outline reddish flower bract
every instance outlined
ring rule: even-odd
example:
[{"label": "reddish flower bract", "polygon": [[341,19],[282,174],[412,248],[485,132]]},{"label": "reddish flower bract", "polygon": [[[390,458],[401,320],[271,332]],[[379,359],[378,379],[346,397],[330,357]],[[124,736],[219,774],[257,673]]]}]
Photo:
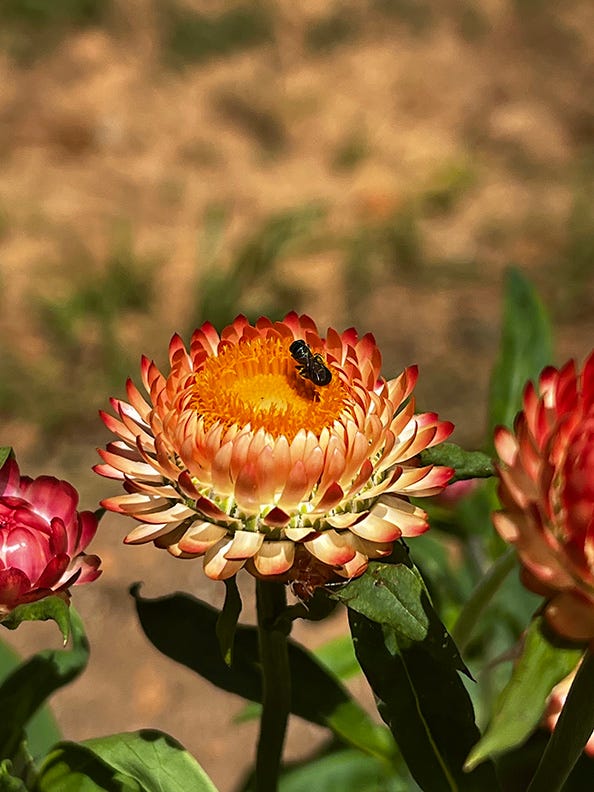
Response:
[{"label": "reddish flower bract", "polygon": [[92,581],[99,576],[100,559],[94,555],[87,555],[82,552],[94,536],[97,528],[97,520],[94,514],[88,511],[77,512],[78,494],[69,483],[49,476],[43,476],[33,479],[21,475],[16,461],[10,457],[0,469],[0,617],[7,614],[18,605],[38,600],[51,594],[60,594],[67,598],[69,586]]},{"label": "reddish flower bract", "polygon": [[513,432],[501,427],[495,433],[495,444],[499,456],[500,494],[503,510],[493,516],[495,525],[502,538],[516,546],[522,566],[522,578],[528,588],[549,598],[545,613],[551,625],[562,635],[577,640],[594,640],[594,352],[579,373],[572,360],[559,370],[549,367],[541,373],[537,390],[531,382],[525,387],[523,408],[516,418]]}]

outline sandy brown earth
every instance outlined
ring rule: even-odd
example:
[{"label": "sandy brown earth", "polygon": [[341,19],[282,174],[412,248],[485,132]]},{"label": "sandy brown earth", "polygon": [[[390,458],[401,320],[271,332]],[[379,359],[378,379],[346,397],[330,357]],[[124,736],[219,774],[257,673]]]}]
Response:
[{"label": "sandy brown earth", "polygon": [[[19,65],[7,48],[0,55],[0,338],[28,368],[47,372],[49,390],[62,377],[64,409],[88,398],[88,415],[107,402],[111,385],[87,395],[84,366],[72,375],[35,316],[39,299],[63,303],[82,282],[98,280],[123,225],[129,232],[136,264],[151,261],[156,297],[145,314],[121,317],[118,339],[134,360],[143,352],[163,360],[168,337],[189,322],[196,275],[211,265],[201,234],[209,209],[223,207],[227,221],[216,266],[229,266],[234,248],[272,213],[321,201],[327,212],[316,242],[277,262],[275,274],[299,292],[299,306],[321,324],[373,330],[384,351],[387,374],[413,362],[420,363],[420,403],[461,425],[454,439],[470,445],[481,443],[488,375],[497,348],[502,272],[513,261],[533,277],[556,319],[559,356],[584,356],[594,338],[594,280],[586,261],[571,269],[576,213],[592,195],[594,5],[574,0],[551,4],[489,0],[480,4],[447,0],[410,19],[399,4],[344,3],[344,15],[357,21],[356,36],[315,52],[305,46],[306,32],[338,8],[330,2],[274,0],[275,41],[257,48],[173,70],[163,64],[159,7],[151,0],[120,2],[105,26],[74,31],[26,65]],[[201,575],[200,564],[176,561],[150,547],[122,548],[125,524],[108,515],[92,548],[103,557],[105,573],[98,583],[75,593],[91,637],[92,663],[83,678],[54,698],[55,710],[67,737],[76,739],[149,725],[171,732],[195,754],[222,790],[230,790],[248,764],[255,740],[254,724],[232,725],[242,705],[159,656],[138,631],[126,589],[130,582],[144,579],[147,596],[182,588],[218,604],[223,593]],[[3,442],[14,445],[25,472],[67,475],[80,489],[85,508],[114,491],[89,471],[107,434],[91,420],[58,435],[21,411],[18,398],[2,405]],[[363,229],[378,227],[410,209],[415,214],[418,247],[416,264],[367,260],[356,284],[345,263],[345,243]],[[26,626],[9,639],[24,650],[57,637],[49,626]],[[302,755],[321,735],[312,727],[296,722],[290,730],[289,755]],[[326,627],[300,627],[299,634],[312,646],[345,628],[339,618]],[[263,286],[244,292],[238,311],[259,306]],[[580,250],[592,240],[594,221],[588,214],[579,231]],[[443,189],[459,182],[447,207],[438,205]],[[95,344],[94,330],[82,328],[80,346]],[[215,13],[222,4],[195,2],[188,5]]]}]

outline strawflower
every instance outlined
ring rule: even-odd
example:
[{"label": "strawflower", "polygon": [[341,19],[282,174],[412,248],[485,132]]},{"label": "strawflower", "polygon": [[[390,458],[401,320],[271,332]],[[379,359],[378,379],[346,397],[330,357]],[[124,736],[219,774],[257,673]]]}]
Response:
[{"label": "strawflower", "polygon": [[[433,413],[414,414],[414,401],[409,399],[418,375],[414,366],[388,382],[380,375],[381,355],[371,334],[359,338],[353,328],[340,334],[331,328],[323,340],[310,317],[289,313],[281,323],[262,318],[252,325],[241,315],[219,335],[208,322],[194,332],[188,351],[177,334],[169,345],[169,372],[162,374],[153,361],[142,358],[142,379],[148,402],[130,380],[127,384],[128,402],[111,399],[116,418],[103,413],[104,423],[119,438],[99,452],[105,462],[95,467],[98,473],[122,481],[126,494],[103,500],[103,507],[133,517],[140,522],[124,540],[131,544],[151,541],[178,557],[203,556],[206,576],[225,580],[244,566],[257,577],[310,582],[314,588],[333,578],[351,578],[363,573],[369,561],[389,554],[395,540],[423,533],[428,527],[426,513],[407,498],[438,494],[451,478],[451,468],[418,465],[418,452],[447,438],[453,427]],[[317,366],[328,368],[317,385],[299,361],[307,358],[307,349],[296,340],[305,341]]]},{"label": "strawflower", "polygon": [[77,512],[78,494],[69,483],[49,476],[43,476],[33,479],[21,475],[16,461],[10,457],[0,469],[0,617],[5,616],[18,605],[33,602],[55,593],[67,599],[69,586],[92,581],[100,575],[100,559],[95,555],[87,555],[83,552],[95,534],[97,527],[97,517],[90,511]]},{"label": "strawflower", "polygon": [[531,382],[525,387],[522,411],[517,415],[513,432],[503,428],[496,430],[495,443],[499,458],[500,494],[503,510],[494,516],[495,526],[503,539],[515,545],[522,567],[522,580],[528,588],[548,598],[545,614],[552,627],[563,636],[577,640],[594,640],[594,352],[579,373],[572,360],[559,370],[549,367],[541,373],[537,390]]}]

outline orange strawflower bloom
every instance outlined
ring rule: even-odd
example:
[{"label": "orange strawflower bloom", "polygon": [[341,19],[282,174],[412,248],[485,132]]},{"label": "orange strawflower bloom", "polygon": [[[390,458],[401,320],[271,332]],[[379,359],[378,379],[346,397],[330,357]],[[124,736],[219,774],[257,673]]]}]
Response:
[{"label": "orange strawflower bloom", "polygon": [[523,410],[517,415],[513,433],[501,427],[495,432],[495,445],[502,464],[499,468],[502,511],[494,515],[495,527],[504,540],[516,546],[522,566],[523,581],[528,588],[549,598],[545,613],[553,628],[566,637],[579,640],[594,640],[594,353],[591,353],[580,374],[572,360],[559,370],[549,367],[542,372],[537,390],[531,382],[524,391]]},{"label": "orange strawflower bloom", "polygon": [[94,469],[102,475],[121,480],[127,493],[102,501],[104,507],[136,518],[140,523],[124,540],[131,544],[151,541],[178,557],[203,556],[205,574],[214,579],[229,578],[245,565],[252,574],[298,580],[303,576],[324,582],[331,577],[349,578],[362,574],[369,560],[387,555],[398,537],[419,535],[428,528],[426,512],[410,503],[407,496],[429,496],[440,492],[452,475],[450,468],[418,465],[418,452],[445,439],[454,427],[431,413],[415,414],[411,395],[418,373],[412,366],[390,382],[380,376],[381,355],[371,334],[359,338],[353,328],[340,334],[331,328],[323,340],[311,318],[290,313],[279,323],[262,317],[253,326],[241,315],[219,335],[208,322],[193,333],[189,351],[176,334],[169,345],[170,370],[165,376],[149,359],[142,360],[142,378],[148,403],[130,380],[127,385],[128,401],[111,400],[116,417],[103,413],[103,421],[118,439],[99,452],[105,462]]}]

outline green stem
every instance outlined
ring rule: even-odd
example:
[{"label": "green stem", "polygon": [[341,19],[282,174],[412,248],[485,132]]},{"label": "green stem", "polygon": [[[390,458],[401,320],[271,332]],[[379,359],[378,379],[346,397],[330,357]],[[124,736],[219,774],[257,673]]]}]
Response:
[{"label": "green stem", "polygon": [[291,688],[287,638],[290,625],[286,620],[280,621],[277,617],[286,609],[286,593],[284,584],[273,582],[256,580],[256,596],[260,658],[262,678],[262,712],[256,762],[256,792],[277,792],[283,748],[291,701]]},{"label": "green stem", "polygon": [[594,730],[594,657],[592,650],[588,650],[578,670],[555,728],[549,740],[527,792],[557,792],[562,789],[564,784],[580,756],[587,741]]},{"label": "green stem", "polygon": [[497,591],[504,580],[516,563],[516,557],[514,548],[510,548],[498,558],[475,588],[463,608],[451,632],[452,636],[460,651],[464,650],[469,640],[473,630],[482,613]]}]

